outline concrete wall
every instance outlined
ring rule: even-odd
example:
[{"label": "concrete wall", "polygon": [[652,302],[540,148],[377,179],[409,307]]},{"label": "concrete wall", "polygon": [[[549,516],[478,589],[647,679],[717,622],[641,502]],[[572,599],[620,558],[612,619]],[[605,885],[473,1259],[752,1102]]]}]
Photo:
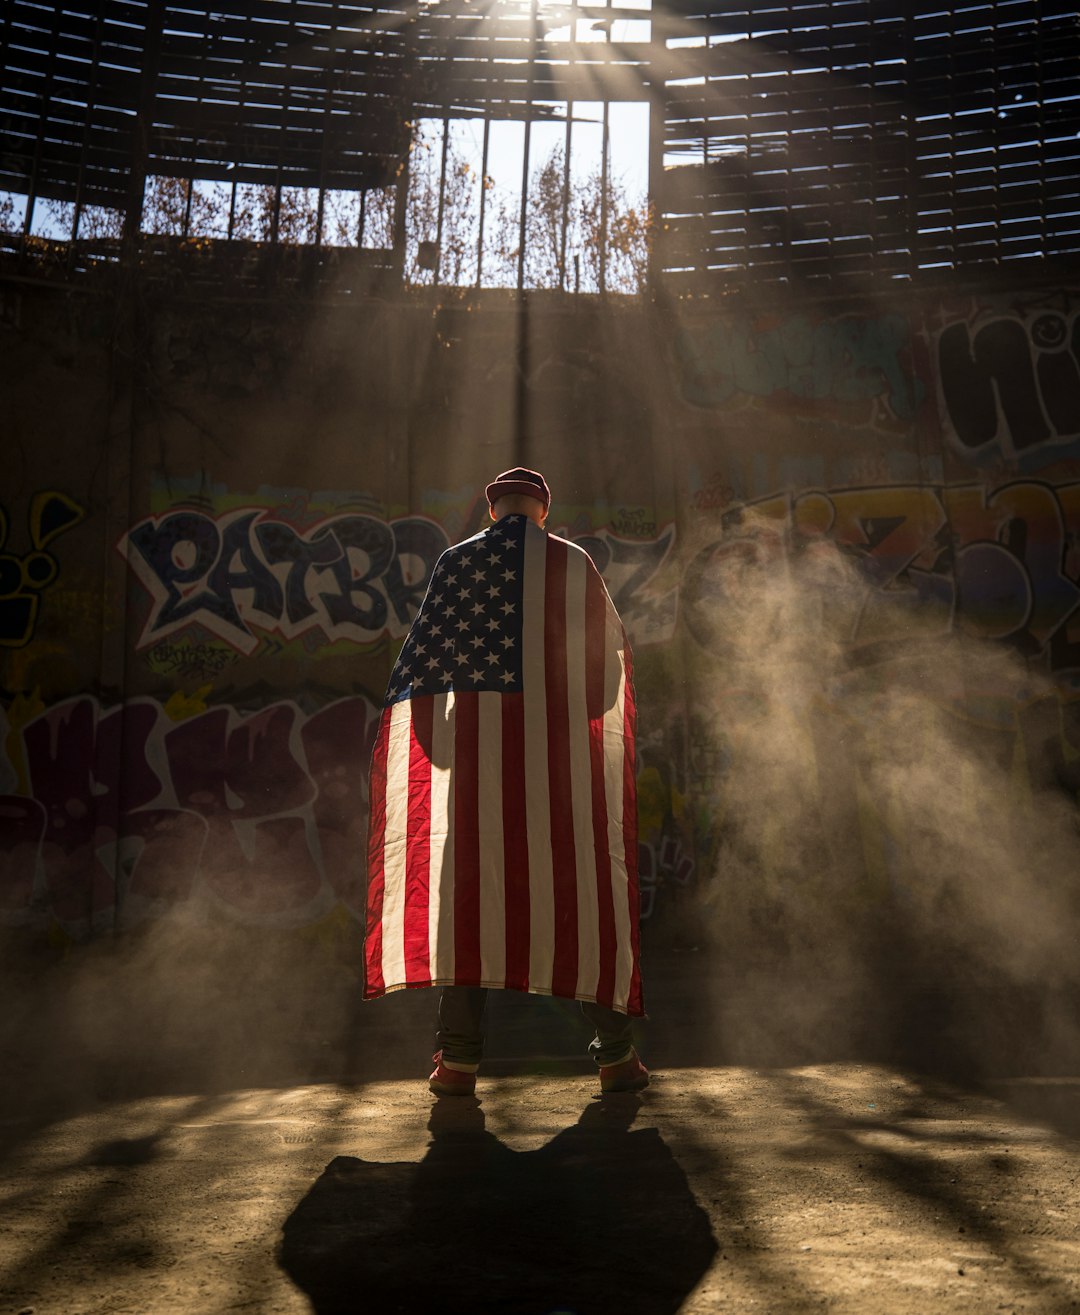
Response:
[{"label": "concrete wall", "polygon": [[[785,907],[897,907],[916,898],[936,860],[918,852],[915,834],[925,824],[939,853],[997,798],[1002,817],[1074,801],[1080,773],[1080,304],[1068,288],[1027,286],[980,295],[919,296],[853,306],[684,303],[664,307],[533,300],[524,319],[509,298],[220,302],[150,287],[62,288],[7,282],[2,289],[5,426],[0,612],[0,850],[0,919],[13,930],[63,943],[172,916],[286,931],[352,945],[363,897],[366,766],[383,686],[438,551],[482,525],[484,482],[517,461],[543,468],[555,495],[550,523],[593,553],[635,641],[641,710],[641,850],[645,918],[688,944],[706,936],[705,923],[770,930]],[[930,758],[941,762],[923,797],[899,790]],[[1053,883],[1073,899],[1065,863]],[[951,812],[926,820],[948,790]]]}]

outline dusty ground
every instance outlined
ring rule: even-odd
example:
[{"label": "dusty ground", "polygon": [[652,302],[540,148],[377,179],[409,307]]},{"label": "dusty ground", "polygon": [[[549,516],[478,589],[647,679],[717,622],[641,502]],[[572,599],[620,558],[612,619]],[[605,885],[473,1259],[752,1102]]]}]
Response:
[{"label": "dusty ground", "polygon": [[72,1116],[42,1121],[27,1112],[7,1119],[0,1262],[0,1309],[13,1312],[415,1311],[612,1312],[630,1311],[1057,1312],[1080,1310],[1080,1144],[1052,1126],[1072,1117],[1080,1084],[1066,1079],[999,1083],[999,1099],[882,1066],[847,1063],[779,1069],[661,1069],[643,1097],[597,1098],[595,1079],[585,1072],[482,1079],[477,1101],[433,1102],[420,1081],[309,1085],[103,1101]]}]

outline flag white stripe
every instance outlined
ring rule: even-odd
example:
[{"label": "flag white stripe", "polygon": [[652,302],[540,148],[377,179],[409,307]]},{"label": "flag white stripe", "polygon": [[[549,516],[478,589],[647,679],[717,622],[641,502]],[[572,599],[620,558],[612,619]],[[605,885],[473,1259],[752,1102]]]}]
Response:
[{"label": "flag white stripe", "polygon": [[586,583],[587,561],[584,552],[570,550],[568,554],[566,586],[566,616],[570,771],[577,884],[578,971],[576,990],[578,998],[595,997],[600,969],[599,924],[595,851],[593,840],[592,795],[592,770],[586,684]]},{"label": "flag white stripe", "polygon": [[403,700],[392,707],[388,737],[385,829],[382,964],[384,981],[389,985],[405,982],[404,921],[409,793],[409,769],[411,716],[408,701]]},{"label": "flag white stripe", "polygon": [[526,768],[526,827],[529,861],[530,989],[551,992],[554,938],[554,896],[552,863],[545,663],[545,595],[547,535],[530,522],[525,525],[523,577],[524,581],[522,645],[524,728],[524,753]]},{"label": "flag white stripe", "polygon": [[478,695],[478,792],[480,903],[479,907],[481,980],[490,983],[503,982],[506,971],[506,930],[502,798],[502,715],[503,695],[485,690]]},{"label": "flag white stripe", "polygon": [[618,693],[613,705],[605,712],[604,729],[605,790],[608,815],[608,840],[616,937],[616,955],[613,1002],[615,1008],[625,1011],[629,995],[633,964],[629,892],[623,829],[624,803],[625,727],[625,686],[626,678],[624,654],[620,651],[618,655],[619,669]]},{"label": "flag white stripe", "polygon": [[454,974],[453,951],[453,828],[451,784],[452,777],[453,733],[452,721],[454,697],[453,692],[433,696],[430,853],[429,858],[429,938],[430,970],[432,981],[452,978]]}]

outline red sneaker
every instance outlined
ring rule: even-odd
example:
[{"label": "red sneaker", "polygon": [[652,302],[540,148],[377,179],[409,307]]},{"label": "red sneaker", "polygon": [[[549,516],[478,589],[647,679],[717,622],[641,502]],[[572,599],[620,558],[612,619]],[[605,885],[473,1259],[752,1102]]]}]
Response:
[{"label": "red sneaker", "polygon": [[429,1088],[432,1093],[441,1096],[470,1096],[475,1094],[476,1068],[466,1070],[456,1067],[449,1067],[443,1060],[441,1050],[431,1057],[436,1067],[429,1077]]},{"label": "red sneaker", "polygon": [[632,1051],[630,1057],[621,1063],[600,1068],[600,1080],[601,1090],[603,1094],[639,1091],[648,1086],[650,1080],[648,1071],[641,1062],[636,1053]]}]

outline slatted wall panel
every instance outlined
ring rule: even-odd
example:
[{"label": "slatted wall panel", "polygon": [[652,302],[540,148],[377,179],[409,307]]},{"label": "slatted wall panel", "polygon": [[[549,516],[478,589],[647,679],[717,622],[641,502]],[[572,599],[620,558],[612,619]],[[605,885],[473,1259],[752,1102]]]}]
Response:
[{"label": "slatted wall panel", "polygon": [[1076,12],[1059,3],[1019,0],[946,6],[885,0],[750,4],[684,6],[677,14],[681,36],[709,43],[695,46],[670,41],[663,57],[665,175],[655,188],[662,214],[658,263],[675,289],[720,286],[736,281],[826,284],[852,279],[907,280],[923,269],[995,263],[1013,258],[1080,252],[1077,195],[1080,172],[1080,32]]},{"label": "slatted wall panel", "polygon": [[[5,71],[0,93],[0,189],[119,210],[129,204],[133,171],[233,182],[363,190],[391,180],[407,152],[410,121],[424,117],[531,118],[550,113],[551,103],[651,99],[654,125],[652,194],[660,216],[654,267],[675,291],[722,286],[736,280],[829,285],[853,279],[908,280],[920,271],[1080,253],[1080,21],[1066,0],[1006,0],[933,4],[925,0],[663,0],[650,11],[545,0],[385,0],[376,6],[309,0],[243,0],[223,8],[117,0],[62,5],[9,0],[0,19]],[[590,41],[591,29],[633,20],[639,41]]]},{"label": "slatted wall panel", "polygon": [[142,147],[134,128],[141,108],[148,108],[147,172],[240,182],[360,189],[385,182],[407,147],[402,13],[391,9],[335,3],[294,3],[289,0],[250,0],[225,12],[201,6],[117,2],[60,6],[9,0],[3,21],[4,77],[0,95],[0,188],[86,204],[124,208],[131,165]]},{"label": "slatted wall panel", "polygon": [[[538,0],[444,0],[440,3],[419,6],[415,28],[415,44],[420,70],[418,102],[435,112],[445,107],[500,118],[527,118],[530,106],[538,102],[644,100],[652,52],[649,9],[605,5],[602,0]],[[628,20],[645,29],[645,41],[577,41],[585,28],[607,27]]]}]

